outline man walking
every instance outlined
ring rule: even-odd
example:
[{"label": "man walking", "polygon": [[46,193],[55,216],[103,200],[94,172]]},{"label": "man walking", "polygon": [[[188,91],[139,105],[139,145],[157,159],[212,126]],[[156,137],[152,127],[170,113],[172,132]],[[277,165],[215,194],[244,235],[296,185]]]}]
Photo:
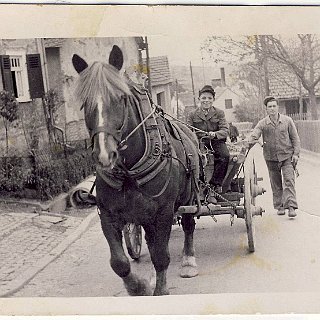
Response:
[{"label": "man walking", "polygon": [[276,210],[278,215],[284,215],[287,208],[288,210],[288,217],[296,217],[296,210],[298,207],[296,198],[295,183],[295,168],[299,159],[300,147],[300,140],[293,120],[289,117],[279,113],[279,108],[276,98],[269,96],[264,99],[264,105],[266,106],[267,116],[258,122],[247,142],[254,144],[262,134],[263,142],[263,153],[268,168],[270,181],[273,195],[273,205]]}]

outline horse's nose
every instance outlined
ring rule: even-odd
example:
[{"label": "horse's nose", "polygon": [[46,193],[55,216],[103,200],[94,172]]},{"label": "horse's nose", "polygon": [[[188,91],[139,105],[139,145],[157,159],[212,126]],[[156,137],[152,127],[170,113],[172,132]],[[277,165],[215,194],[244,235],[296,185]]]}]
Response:
[{"label": "horse's nose", "polygon": [[112,151],[108,153],[106,152],[100,152],[100,154],[98,156],[98,161],[102,166],[103,167],[109,167],[113,168],[116,162],[118,155],[116,151]]}]

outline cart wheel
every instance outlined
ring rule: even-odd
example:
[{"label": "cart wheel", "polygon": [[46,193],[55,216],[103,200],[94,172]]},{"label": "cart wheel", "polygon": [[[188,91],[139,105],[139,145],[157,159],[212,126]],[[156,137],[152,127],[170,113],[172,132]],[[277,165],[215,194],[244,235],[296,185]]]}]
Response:
[{"label": "cart wheel", "polygon": [[255,232],[253,222],[253,208],[252,208],[255,204],[255,196],[254,198],[252,192],[256,178],[255,165],[253,159],[249,156],[246,160],[244,164],[244,199],[245,219],[247,231],[248,241],[249,252],[255,252],[254,239]]},{"label": "cart wheel", "polygon": [[140,225],[137,225],[133,223],[127,223],[124,228],[123,232],[126,245],[128,253],[132,259],[137,260],[140,258],[141,249],[142,245],[142,229]]}]

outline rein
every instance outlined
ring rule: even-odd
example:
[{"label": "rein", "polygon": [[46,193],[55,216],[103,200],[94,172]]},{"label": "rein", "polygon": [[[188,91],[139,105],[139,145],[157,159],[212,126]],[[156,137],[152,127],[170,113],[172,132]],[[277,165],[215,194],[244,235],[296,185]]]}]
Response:
[{"label": "rein", "polygon": [[[118,146],[119,151],[120,150],[125,146],[128,139],[143,125],[156,111],[155,107],[154,110],[142,121],[120,142]],[[151,104],[150,105],[151,107]]]},{"label": "rein", "polygon": [[181,123],[194,130],[201,133],[208,134],[208,132],[206,131],[204,131],[193,126],[185,122],[178,119],[179,118],[174,117],[169,114],[165,112],[163,112],[163,113],[171,118],[171,119],[176,120],[176,121]]}]

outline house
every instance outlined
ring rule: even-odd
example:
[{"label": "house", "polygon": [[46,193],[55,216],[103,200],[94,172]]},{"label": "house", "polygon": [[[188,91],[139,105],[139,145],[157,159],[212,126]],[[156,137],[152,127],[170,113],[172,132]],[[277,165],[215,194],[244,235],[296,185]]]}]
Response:
[{"label": "house", "polygon": [[[217,77],[211,80],[211,84],[214,89],[216,93],[215,98],[213,105],[218,108],[225,112],[226,120],[229,122],[235,122],[236,120],[234,113],[234,107],[239,103],[243,96],[240,89],[235,86],[228,86],[226,83],[225,71],[224,68],[220,68],[220,78]],[[195,97],[192,92],[182,92],[184,93],[179,93],[178,98],[185,110],[185,115],[186,115],[196,108],[198,104],[198,96],[196,93]],[[173,103],[176,103],[176,99],[175,99]]]},{"label": "house", "polygon": [[[46,143],[46,131],[44,118],[49,117],[55,130],[61,135],[64,141],[70,141],[88,138],[84,123],[84,115],[73,93],[77,74],[73,67],[71,60],[74,52],[84,58],[88,63],[98,60],[107,60],[113,45],[117,45],[122,49],[124,56],[124,65],[123,69],[135,67],[142,62],[141,52],[144,48],[141,37],[120,37],[118,38],[68,38],[8,39],[0,39],[0,59],[1,65],[0,90],[4,89],[13,92],[19,102],[21,112],[25,126],[30,129],[37,122],[41,124],[39,136],[43,139],[39,143]],[[42,97],[50,90],[55,90],[59,98],[59,107],[54,115],[44,115]],[[21,139],[21,132],[26,129],[19,126],[11,136],[12,145],[25,144],[26,137]]]},{"label": "house", "polygon": [[235,122],[236,120],[234,112],[234,107],[239,103],[241,98],[241,94],[237,89],[236,87],[232,87],[227,86],[223,87],[215,87],[216,95],[214,103],[214,106],[224,111],[227,122]]},{"label": "house", "polygon": [[[150,77],[149,81],[151,82],[151,92],[153,101],[164,109],[164,111],[174,116],[177,114],[176,108],[171,105],[171,98],[170,87],[173,81],[171,76],[168,59],[166,56],[160,56],[156,57],[150,57],[149,61]],[[144,59],[144,64],[146,64],[146,59]]]},{"label": "house", "polygon": [[[270,95],[271,95],[278,99],[279,105],[279,110],[281,113],[289,115],[296,119],[306,119],[309,111],[308,108],[308,93],[301,83],[296,75],[292,72],[283,66],[277,65],[273,63],[269,63],[268,67],[269,75],[269,83]],[[316,98],[317,104],[320,104],[320,84],[316,88]]]},{"label": "house", "polygon": [[225,68],[221,66],[220,71],[220,78],[216,78],[211,80],[211,84],[214,89],[216,93],[215,97],[214,106],[224,111],[226,118],[227,122],[235,122],[236,120],[234,113],[234,108],[240,101],[242,97],[241,91],[235,86],[231,86],[227,85],[226,81]]}]

